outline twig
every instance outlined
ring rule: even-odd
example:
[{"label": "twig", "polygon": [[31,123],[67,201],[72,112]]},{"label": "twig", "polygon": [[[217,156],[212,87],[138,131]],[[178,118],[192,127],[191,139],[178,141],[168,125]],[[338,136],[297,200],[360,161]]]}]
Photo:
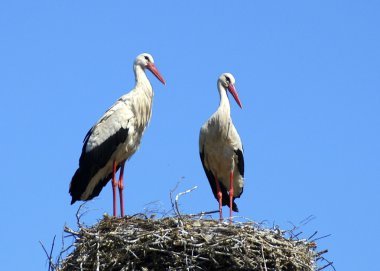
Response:
[{"label": "twig", "polygon": [[309,216],[300,222],[300,226],[303,226],[307,224],[316,218],[314,215],[309,215]]},{"label": "twig", "polygon": [[315,231],[311,236],[307,238],[307,240],[311,240],[318,232],[319,231]]},{"label": "twig", "polygon": [[76,213],[77,224],[78,228],[81,228],[82,227],[82,223],[81,225],[80,221],[82,217],[86,212],[80,213],[82,208],[84,207],[87,202],[83,202],[82,205],[81,203]]},{"label": "twig", "polygon": [[322,267],[319,268],[315,271],[320,271],[330,266],[332,267],[334,271],[336,270],[334,266],[333,267],[333,262],[327,261],[327,260],[323,258],[323,260],[327,262],[327,264]]},{"label": "twig", "polygon": [[317,259],[320,258],[322,259],[324,257],[319,257],[322,255],[328,252],[328,250],[326,249],[322,251],[321,251],[316,254]]},{"label": "twig", "polygon": [[170,199],[173,211],[174,209],[175,211],[175,205],[173,197],[173,194],[177,189],[179,185],[183,179],[182,177],[180,180],[180,181],[177,182],[174,188],[170,190]]},{"label": "twig", "polygon": [[304,226],[316,218],[315,217],[314,215],[309,215],[308,217],[300,221],[298,225],[296,225],[289,221],[287,222],[293,226],[293,227],[294,228],[289,231],[293,232],[297,230],[301,227]]},{"label": "twig", "polygon": [[178,193],[175,198],[175,209],[177,214],[181,219],[181,216],[178,205],[178,201],[180,196],[187,194],[191,192],[196,189],[197,189],[197,186],[194,186],[194,187],[183,192]]},{"label": "twig", "polygon": [[326,235],[316,238],[310,241],[313,242],[314,242],[321,239],[326,238],[330,236],[331,236],[331,234],[327,234],[329,235]]},{"label": "twig", "polygon": [[64,236],[64,232],[62,232],[61,243],[61,251],[59,255],[58,256],[57,261],[56,259],[57,265],[61,262],[62,258],[62,256],[66,251],[72,247],[72,245],[68,246],[70,247],[65,248]]},{"label": "twig", "polygon": [[49,265],[48,270],[51,271],[49,270],[53,271],[56,267],[52,259],[52,255],[54,247],[55,241],[56,236],[54,236],[52,244],[50,251],[50,253],[48,253],[45,247],[42,242],[43,241],[39,241],[39,242],[43,249],[49,261]]},{"label": "twig", "polygon": [[192,217],[200,217],[200,220],[203,216],[216,213],[219,213],[219,210],[216,210],[212,211],[205,211],[195,214],[189,214],[185,216]]},{"label": "twig", "polygon": [[80,234],[79,230],[78,232],[77,232],[66,226],[64,228],[64,232],[69,233],[72,235],[77,236],[81,235]]}]

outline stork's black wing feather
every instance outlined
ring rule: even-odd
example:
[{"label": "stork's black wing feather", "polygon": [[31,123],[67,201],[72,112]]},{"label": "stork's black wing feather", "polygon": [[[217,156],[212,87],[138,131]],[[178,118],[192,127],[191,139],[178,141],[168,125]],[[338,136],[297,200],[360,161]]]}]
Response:
[{"label": "stork's black wing feather", "polygon": [[[119,130],[99,145],[87,152],[86,147],[89,139],[94,129],[92,127],[86,136],[84,144],[82,149],[82,153],[79,160],[79,166],[72,179],[69,191],[72,197],[71,204],[80,199],[82,194],[84,193],[92,177],[95,176],[98,171],[104,167],[111,158],[112,154],[115,152],[119,145],[125,142],[128,136],[128,128],[121,127]],[[91,194],[84,200],[88,200],[98,196],[103,187],[105,186],[112,177],[112,171],[98,181],[98,182]]]},{"label": "stork's black wing feather", "polygon": [[239,172],[242,177],[244,177],[244,158],[242,150],[238,149],[236,149],[235,152],[238,157],[238,161],[237,165]]}]

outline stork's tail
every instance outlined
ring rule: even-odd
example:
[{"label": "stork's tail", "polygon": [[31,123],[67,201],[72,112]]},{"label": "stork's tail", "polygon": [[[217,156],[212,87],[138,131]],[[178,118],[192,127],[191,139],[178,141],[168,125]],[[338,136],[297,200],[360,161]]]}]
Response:
[{"label": "stork's tail", "polygon": [[73,204],[78,200],[80,199],[80,194],[81,194],[79,190],[79,180],[81,179],[80,176],[80,168],[78,168],[75,172],[75,173],[72,179],[71,180],[69,192],[71,196],[71,204]]},{"label": "stork's tail", "polygon": [[[71,204],[74,204],[76,201],[81,200],[86,201],[98,196],[103,188],[108,182],[112,177],[112,171],[107,174],[104,178],[100,178],[95,184],[91,191],[87,192],[85,197],[84,194],[88,188],[88,186],[98,171],[98,168],[94,167],[95,166],[90,167],[86,167],[80,166],[76,171],[71,181],[70,186],[69,192],[72,197]],[[120,167],[120,165],[117,165],[116,172]]]},{"label": "stork's tail", "polygon": [[70,185],[69,192],[72,197],[71,204],[73,204],[77,201],[82,199],[80,199],[81,196],[84,192],[86,188],[86,182],[83,181],[86,179],[86,176],[83,176],[83,172],[80,167],[79,167],[72,178]]},{"label": "stork's tail", "polygon": [[[233,198],[232,206],[232,210],[235,212],[239,212],[239,210],[237,204],[235,202],[235,198]],[[222,205],[224,206],[228,206],[230,205],[229,201],[229,197],[223,197],[222,200]]]},{"label": "stork's tail", "polygon": [[233,211],[235,212],[239,212],[239,210],[236,203],[233,201],[232,208]]}]

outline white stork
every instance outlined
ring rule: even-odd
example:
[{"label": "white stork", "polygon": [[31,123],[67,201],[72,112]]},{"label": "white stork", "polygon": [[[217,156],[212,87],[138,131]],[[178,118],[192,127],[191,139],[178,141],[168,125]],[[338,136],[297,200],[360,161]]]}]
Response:
[{"label": "white stork", "polygon": [[228,205],[230,209],[230,223],[232,223],[232,211],[238,212],[238,208],[235,202],[235,198],[239,198],[243,191],[244,181],[244,163],[242,142],[238,133],[232,122],[230,115],[230,105],[227,94],[227,89],[231,93],[238,105],[243,108],[234,85],[235,80],[232,74],[228,73],[224,73],[219,78],[217,82],[220,98],[220,105],[216,112],[205,122],[200,131],[199,142],[199,146],[200,156],[204,170],[206,174],[215,197],[219,203],[220,222],[223,220],[222,211],[222,206]]},{"label": "white stork", "polygon": [[[134,89],[119,98],[104,114],[88,132],[84,139],[84,143],[79,161],[79,167],[72,178],[69,191],[72,198],[71,205],[78,200],[86,201],[98,196],[103,187],[112,179],[113,199],[113,215],[116,216],[116,188],[118,185],[120,200],[121,216],[124,216],[123,193],[123,177],[125,161],[131,157],[137,150],[144,132],[150,120],[152,111],[153,90],[145,72],[145,68],[149,70],[165,85],[165,81],[155,66],[153,58],[150,54],[144,53],[137,56],[134,62],[134,70],[136,83]],[[116,172],[120,168],[119,182],[116,181]]]}]

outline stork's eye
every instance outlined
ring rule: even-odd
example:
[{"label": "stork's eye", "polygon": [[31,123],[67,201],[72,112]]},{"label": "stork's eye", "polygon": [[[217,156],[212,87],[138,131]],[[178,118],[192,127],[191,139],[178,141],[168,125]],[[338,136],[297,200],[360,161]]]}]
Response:
[{"label": "stork's eye", "polygon": [[149,62],[150,62],[150,60],[148,56],[144,56],[145,59]]},{"label": "stork's eye", "polygon": [[228,84],[229,83],[231,82],[230,78],[226,76],[226,80]]}]

